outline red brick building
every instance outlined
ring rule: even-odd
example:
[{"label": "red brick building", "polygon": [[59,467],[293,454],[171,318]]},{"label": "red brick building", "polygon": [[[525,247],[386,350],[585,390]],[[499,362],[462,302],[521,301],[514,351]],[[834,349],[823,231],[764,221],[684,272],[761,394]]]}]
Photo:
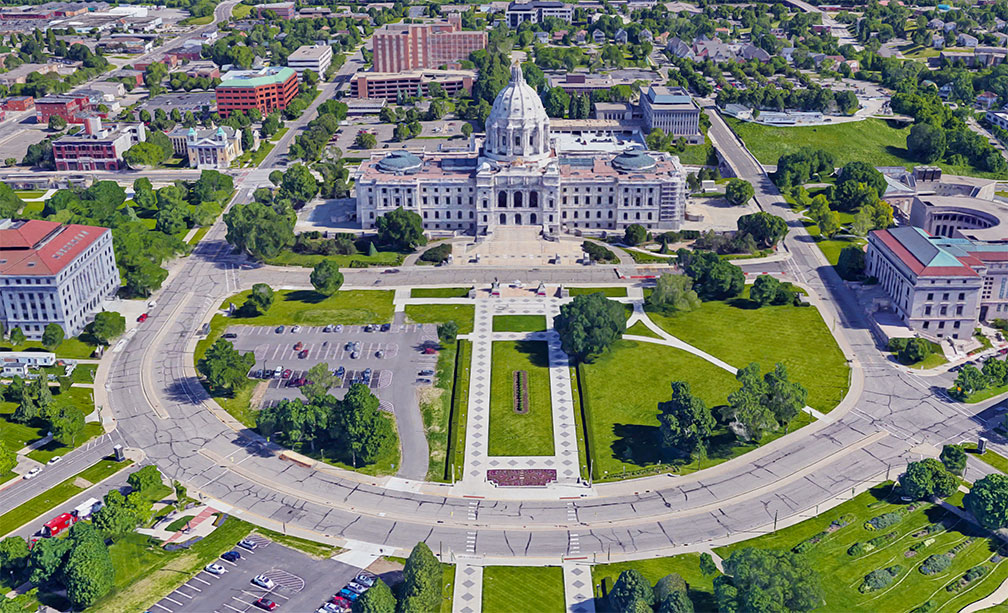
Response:
[{"label": "red brick building", "polygon": [[99,118],[94,117],[87,120],[84,131],[76,135],[67,135],[53,142],[53,152],[56,169],[61,171],[72,170],[124,170],[126,166],[122,159],[123,153],[135,144],[144,141],[147,136],[143,123],[120,124],[104,129]]},{"label": "red brick building", "polygon": [[437,68],[443,65],[449,65],[468,58],[471,52],[486,48],[488,39],[486,31],[461,31],[460,17],[456,14],[445,24],[434,24],[390,26],[374,34],[373,39],[373,72],[394,73],[412,70]]},{"label": "red brick building", "polygon": [[285,109],[298,93],[298,81],[297,74],[293,69],[286,67],[268,67],[260,70],[242,71],[230,71],[222,76],[222,82],[215,88],[217,111],[222,117],[226,117],[234,110],[248,110],[256,107],[264,116],[273,111]]},{"label": "red brick building", "polygon": [[67,94],[48,96],[35,100],[37,123],[42,124],[47,124],[51,116],[58,115],[71,124],[80,124],[84,122],[83,114],[91,109],[91,100],[89,95],[81,95]]},{"label": "red brick building", "polygon": [[34,98],[30,96],[14,96],[3,99],[2,106],[3,110],[13,112],[31,110],[35,105]]},{"label": "red brick building", "polygon": [[262,19],[267,11],[273,12],[277,18],[287,20],[293,19],[296,15],[295,2],[280,2],[282,3],[263,4],[256,7],[258,17]]}]

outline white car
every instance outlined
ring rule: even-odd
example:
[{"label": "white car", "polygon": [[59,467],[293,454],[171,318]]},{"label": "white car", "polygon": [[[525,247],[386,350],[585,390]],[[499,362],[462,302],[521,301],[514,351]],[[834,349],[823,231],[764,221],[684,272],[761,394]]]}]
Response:
[{"label": "white car", "polygon": [[57,463],[61,461],[62,457],[58,455],[53,457],[48,461],[48,465],[52,465]]},{"label": "white car", "polygon": [[23,475],[23,479],[26,480],[32,479],[40,473],[42,469],[39,467],[35,467]]},{"label": "white car", "polygon": [[228,571],[221,565],[216,563],[210,563],[205,566],[204,570],[209,573],[215,575],[222,575]]},{"label": "white car", "polygon": [[252,579],[252,583],[256,585],[265,589],[270,590],[274,589],[276,585],[274,581],[264,575],[260,574]]},{"label": "white car", "polygon": [[291,330],[292,333],[297,333],[301,331],[301,326],[299,325],[295,325]]}]

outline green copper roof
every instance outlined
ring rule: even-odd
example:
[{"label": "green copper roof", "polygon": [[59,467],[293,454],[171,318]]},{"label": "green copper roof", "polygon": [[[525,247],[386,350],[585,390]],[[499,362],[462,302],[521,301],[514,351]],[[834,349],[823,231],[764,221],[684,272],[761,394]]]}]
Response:
[{"label": "green copper roof", "polygon": [[225,74],[224,78],[218,87],[253,87],[285,82],[296,73],[293,69],[286,67],[268,67],[263,69],[252,71],[231,71]]},{"label": "green copper roof", "polygon": [[639,150],[630,150],[619,154],[613,159],[612,163],[614,167],[620,170],[631,171],[638,171],[650,169],[656,167],[656,162],[654,158]]},{"label": "green copper roof", "polygon": [[419,157],[409,151],[401,150],[389,152],[389,154],[377,163],[378,167],[381,171],[400,173],[419,169],[422,163]]}]

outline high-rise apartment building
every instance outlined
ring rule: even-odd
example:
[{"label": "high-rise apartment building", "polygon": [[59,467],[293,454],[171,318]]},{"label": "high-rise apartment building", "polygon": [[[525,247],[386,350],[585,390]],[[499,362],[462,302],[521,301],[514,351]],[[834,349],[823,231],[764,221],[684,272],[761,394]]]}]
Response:
[{"label": "high-rise apartment building", "polygon": [[488,39],[486,31],[462,31],[460,17],[454,13],[445,24],[421,24],[389,26],[373,35],[373,71],[381,73],[396,73],[420,69],[434,69],[466,59],[474,51],[486,48]]}]

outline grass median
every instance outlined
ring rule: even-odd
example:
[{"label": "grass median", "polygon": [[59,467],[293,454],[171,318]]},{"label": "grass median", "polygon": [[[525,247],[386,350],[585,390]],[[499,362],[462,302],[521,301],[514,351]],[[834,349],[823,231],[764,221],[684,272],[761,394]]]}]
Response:
[{"label": "grass median", "polygon": [[[533,610],[547,612],[558,612],[566,610],[562,569],[558,567],[516,567],[493,566],[484,568],[483,581],[482,613],[508,613],[528,607],[526,610]],[[517,592],[533,596],[535,603],[534,607],[528,600],[524,608],[516,602],[519,597]]]},{"label": "grass median", "polygon": [[[490,416],[488,454],[494,456],[525,456],[550,455],[554,454],[553,424],[549,377],[548,344],[543,341],[498,341],[492,343],[490,402]],[[527,387],[528,407],[525,413],[515,412],[515,374],[518,370],[527,373]]]},{"label": "grass median", "polygon": [[467,334],[473,332],[474,322],[474,305],[467,305],[424,304],[426,305],[405,305],[405,312],[407,319],[413,323],[441,323],[454,320],[458,325],[458,334]]},{"label": "grass median", "polygon": [[544,331],[546,328],[546,317],[543,315],[499,315],[493,317],[493,332],[531,332]]}]

